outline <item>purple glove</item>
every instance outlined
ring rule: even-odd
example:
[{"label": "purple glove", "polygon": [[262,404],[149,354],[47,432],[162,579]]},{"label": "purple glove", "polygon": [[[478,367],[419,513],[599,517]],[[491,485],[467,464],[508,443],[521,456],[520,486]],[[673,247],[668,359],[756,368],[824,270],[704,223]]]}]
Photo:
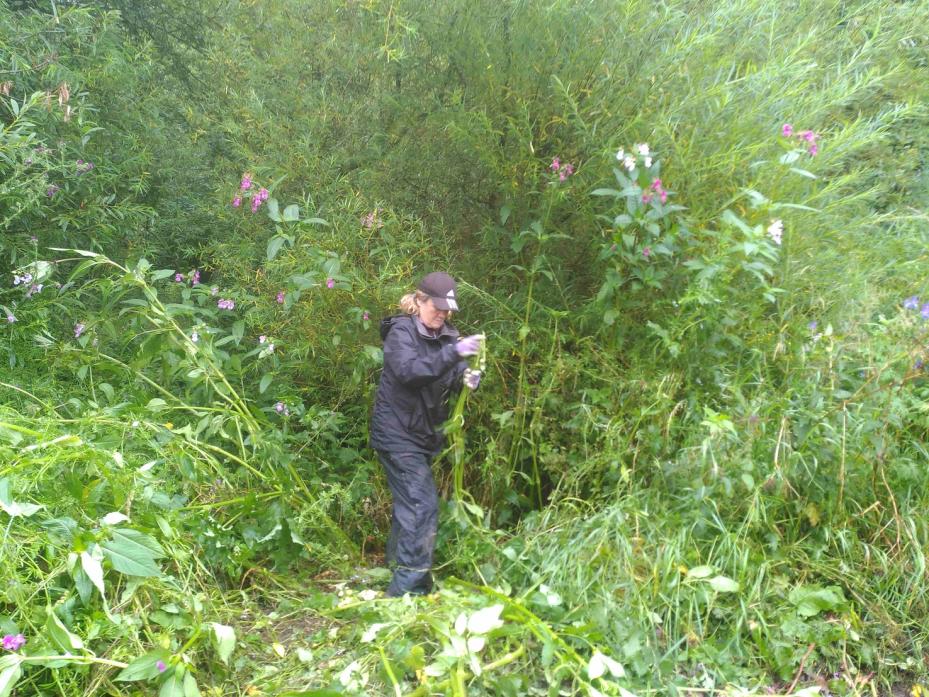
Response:
[{"label": "purple glove", "polygon": [[483,340],[483,335],[473,335],[459,339],[456,345],[456,350],[460,356],[465,357],[476,355],[479,352],[481,343]]},{"label": "purple glove", "polygon": [[482,373],[478,370],[466,369],[463,374],[463,384],[472,391],[477,389],[480,383]]}]

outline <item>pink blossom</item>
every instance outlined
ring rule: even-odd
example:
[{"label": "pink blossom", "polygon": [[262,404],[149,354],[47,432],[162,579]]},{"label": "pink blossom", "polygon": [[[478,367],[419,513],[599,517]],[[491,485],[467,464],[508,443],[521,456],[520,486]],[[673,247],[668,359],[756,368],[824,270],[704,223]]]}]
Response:
[{"label": "pink blossom", "polygon": [[335,287],[335,283],[334,279],[330,277],[330,278],[327,279],[326,284],[327,288],[331,289]]},{"label": "pink blossom", "polygon": [[218,287],[214,286],[211,289],[210,293],[212,296],[216,296],[217,295],[219,291]]},{"label": "pink blossom", "polygon": [[179,283],[184,281],[182,280],[184,280],[183,274],[179,273],[176,273],[174,277],[174,281]]},{"label": "pink blossom", "polygon": [[818,136],[812,130],[808,130],[801,133],[800,136],[805,140],[810,143],[814,143]]},{"label": "pink blossom", "polygon": [[74,334],[75,338],[79,338],[85,330],[85,324],[81,323],[77,323],[74,327]]},{"label": "pink blossom", "polygon": [[569,163],[570,164],[565,164],[562,169],[568,177],[569,176],[573,175],[574,171],[574,167],[573,165]]},{"label": "pink blossom", "polygon": [[665,204],[667,201],[668,196],[667,191],[663,190],[659,192],[660,203]]},{"label": "pink blossom", "polygon": [[642,194],[642,201],[645,205],[646,204],[650,203],[652,199],[652,194],[646,192]]},{"label": "pink blossom", "polygon": [[651,253],[650,247],[646,246],[645,246],[642,251],[643,256],[647,259],[650,257]]},{"label": "pink blossom", "polygon": [[11,635],[13,634],[9,634],[2,637],[2,645],[5,650],[11,651],[15,651],[22,647],[26,642],[25,637],[21,634]]},{"label": "pink blossom", "polygon": [[217,302],[217,307],[220,309],[233,310],[235,306],[234,300],[230,299],[219,299]]},{"label": "pink blossom", "polygon": [[253,196],[251,206],[251,212],[256,213],[262,204],[262,199],[258,196]]},{"label": "pink blossom", "polygon": [[812,143],[808,148],[808,152],[810,156],[816,156],[818,153],[818,146],[816,143]]},{"label": "pink blossom", "polygon": [[161,673],[165,672],[167,669],[167,667],[164,661],[160,660],[158,660],[155,665],[156,665],[156,669]]},{"label": "pink blossom", "polygon": [[550,168],[553,172],[557,172],[560,168],[560,160],[558,157],[554,157],[552,161]]},{"label": "pink blossom", "polygon": [[269,197],[269,191],[265,188],[261,188],[258,193],[258,197],[262,202],[266,201]]},{"label": "pink blossom", "polygon": [[237,208],[241,206],[242,201],[241,197],[237,195],[233,198],[232,202],[232,206],[236,208]]},{"label": "pink blossom", "polygon": [[198,285],[200,281],[200,273],[198,269],[194,269],[191,273],[190,279],[192,285]]},{"label": "pink blossom", "polygon": [[782,135],[785,137],[789,137],[793,135],[793,127],[790,123],[785,123],[782,127]]},{"label": "pink blossom", "polygon": [[562,182],[566,180],[567,176],[566,172],[563,170],[559,172],[559,181],[563,181]]},{"label": "pink blossom", "polygon": [[240,188],[243,191],[250,189],[252,185],[252,182],[249,174],[245,173],[242,177]]},{"label": "pink blossom", "polygon": [[285,292],[282,290],[277,293],[276,298],[276,302],[279,304],[283,304],[285,300]]},{"label": "pink blossom", "polygon": [[657,192],[662,190],[662,182],[660,178],[655,178],[652,183],[650,188]]},{"label": "pink blossom", "polygon": [[370,318],[369,312],[368,311],[364,311],[362,317],[362,318],[364,321],[368,321]]},{"label": "pink blossom", "polygon": [[264,344],[267,340],[267,336],[265,335],[260,335],[258,339],[258,343],[260,344]]}]

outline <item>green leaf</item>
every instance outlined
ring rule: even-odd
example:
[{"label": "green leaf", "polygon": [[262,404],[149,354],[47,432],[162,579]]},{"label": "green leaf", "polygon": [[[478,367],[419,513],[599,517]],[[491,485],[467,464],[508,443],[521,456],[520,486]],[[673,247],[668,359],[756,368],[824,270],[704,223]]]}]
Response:
[{"label": "green leaf", "polygon": [[721,575],[718,575],[708,580],[710,585],[717,593],[732,593],[737,592],[740,588],[740,584],[732,579]]},{"label": "green leaf", "polygon": [[156,577],[161,575],[161,569],[155,564],[155,560],[164,556],[164,551],[155,539],[146,534],[131,528],[119,528],[112,531],[112,539],[104,542],[100,545],[114,569],[128,575],[148,577]]},{"label": "green leaf", "polygon": [[166,278],[174,276],[176,272],[174,269],[158,269],[160,270],[153,271],[151,275],[151,281],[157,281]]},{"label": "green leaf", "polygon": [[270,198],[267,202],[267,214],[270,219],[275,222],[281,222],[281,219],[279,211],[279,204],[276,198]]},{"label": "green leaf", "polygon": [[191,673],[187,672],[184,677],[183,685],[184,693],[184,697],[201,697],[201,694],[198,688],[196,680]]},{"label": "green leaf", "polygon": [[614,189],[610,188],[601,188],[595,190],[591,192],[591,195],[596,196],[607,196],[620,197],[620,192]]},{"label": "green leaf", "polygon": [[186,669],[182,666],[177,666],[162,684],[158,694],[161,697],[186,697],[184,687],[184,678],[186,674]]},{"label": "green leaf", "polygon": [[269,240],[266,253],[267,255],[267,260],[270,261],[274,259],[284,244],[287,240],[287,238],[280,236],[274,236]]},{"label": "green leaf", "polygon": [[68,629],[58,617],[51,606],[47,606],[46,611],[48,616],[45,625],[46,633],[61,650],[72,653],[83,649],[84,645],[82,639],[68,630]]},{"label": "green leaf", "polygon": [[323,225],[324,226],[329,226],[329,223],[325,220],[321,218],[315,217],[306,218],[301,221],[302,223]]},{"label": "green leaf", "polygon": [[157,663],[161,661],[166,664],[171,655],[165,649],[157,649],[141,656],[135,659],[116,676],[115,680],[126,682],[151,679],[159,676],[162,673],[158,670]]},{"label": "green leaf", "polygon": [[698,566],[690,569],[687,573],[687,578],[700,579],[709,577],[714,571],[713,567],[703,565],[705,566]]},{"label": "green leaf", "polygon": [[214,647],[223,663],[228,665],[228,661],[236,645],[236,637],[234,629],[229,626],[217,623],[211,623],[211,636]]},{"label": "green leaf", "polygon": [[240,320],[233,323],[231,333],[237,343],[240,342],[244,335],[245,325],[244,321]]},{"label": "green leaf", "polygon": [[836,610],[845,604],[846,600],[842,588],[834,585],[825,588],[815,585],[797,587],[789,594],[788,599],[797,609],[797,613],[802,617],[812,617],[824,611]]},{"label": "green leaf", "polygon": [[296,222],[300,220],[299,215],[299,208],[297,204],[292,204],[285,207],[282,216],[283,220],[289,222]]},{"label": "green leaf", "polygon": [[273,380],[273,374],[269,373],[265,373],[262,377],[259,384],[259,393],[262,394],[265,392]]},{"label": "green leaf", "polygon": [[0,697],[8,697],[23,673],[20,665],[21,659],[20,655],[8,655],[0,659]]},{"label": "green leaf", "polygon": [[102,557],[99,547],[95,545],[92,551],[93,553],[85,551],[80,554],[82,568],[84,572],[93,584],[99,591],[101,596],[105,596],[104,585],[104,574],[101,561]]}]

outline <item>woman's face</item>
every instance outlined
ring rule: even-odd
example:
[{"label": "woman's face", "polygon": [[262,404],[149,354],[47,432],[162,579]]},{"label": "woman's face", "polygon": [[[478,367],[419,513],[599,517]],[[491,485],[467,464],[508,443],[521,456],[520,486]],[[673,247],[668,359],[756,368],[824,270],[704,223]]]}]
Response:
[{"label": "woman's face", "polygon": [[419,302],[419,318],[427,328],[437,331],[442,327],[449,315],[449,311],[436,308],[431,298],[428,298],[424,301]]}]

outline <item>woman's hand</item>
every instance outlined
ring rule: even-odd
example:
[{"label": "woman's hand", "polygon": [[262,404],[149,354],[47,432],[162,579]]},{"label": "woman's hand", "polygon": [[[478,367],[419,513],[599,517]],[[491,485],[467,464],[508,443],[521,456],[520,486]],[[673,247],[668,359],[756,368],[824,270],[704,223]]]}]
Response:
[{"label": "woman's hand", "polygon": [[475,355],[479,352],[481,344],[484,338],[483,335],[472,335],[459,339],[456,345],[456,349],[459,355],[459,356],[466,357]]},{"label": "woman's hand", "polygon": [[477,389],[480,383],[482,374],[480,370],[465,369],[462,379],[465,386],[472,391]]}]

